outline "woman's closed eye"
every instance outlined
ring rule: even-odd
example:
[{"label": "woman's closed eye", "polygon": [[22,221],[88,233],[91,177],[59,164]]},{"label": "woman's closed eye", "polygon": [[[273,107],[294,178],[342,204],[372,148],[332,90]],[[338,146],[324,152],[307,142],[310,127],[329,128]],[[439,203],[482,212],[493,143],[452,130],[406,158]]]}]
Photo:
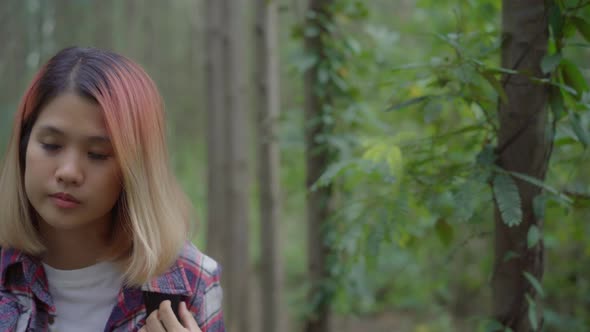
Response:
[{"label": "woman's closed eye", "polygon": [[108,154],[104,154],[100,153],[89,152],[88,155],[90,159],[97,160],[105,160],[109,158],[109,156]]},{"label": "woman's closed eye", "polygon": [[57,151],[61,146],[57,144],[45,143],[41,143],[42,148],[47,151],[54,152],[52,151]]},{"label": "woman's closed eye", "polygon": [[[102,153],[94,152],[88,152],[87,154],[89,158],[90,159],[100,161],[108,159],[111,155]],[[61,147],[62,146],[58,144],[48,143],[41,143],[42,148],[48,152],[57,152]]]}]

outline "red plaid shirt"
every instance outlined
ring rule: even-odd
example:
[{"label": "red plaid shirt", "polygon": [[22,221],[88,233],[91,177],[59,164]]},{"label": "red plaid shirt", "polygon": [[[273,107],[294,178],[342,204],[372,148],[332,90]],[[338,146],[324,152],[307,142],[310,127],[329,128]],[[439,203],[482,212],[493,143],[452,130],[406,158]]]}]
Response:
[{"label": "red plaid shirt", "polygon": [[[136,287],[123,287],[119,292],[117,302],[106,324],[104,331],[137,331],[145,324],[146,314],[142,291],[149,291],[167,294],[179,294],[187,297],[187,307],[194,315],[199,326],[203,332],[225,332],[222,311],[222,292],[220,284],[220,269],[215,261],[202,253],[192,243],[187,243],[173,267],[140,288]],[[48,286],[44,268],[39,260],[14,249],[2,248],[0,252],[0,331],[48,331],[56,311]]]}]

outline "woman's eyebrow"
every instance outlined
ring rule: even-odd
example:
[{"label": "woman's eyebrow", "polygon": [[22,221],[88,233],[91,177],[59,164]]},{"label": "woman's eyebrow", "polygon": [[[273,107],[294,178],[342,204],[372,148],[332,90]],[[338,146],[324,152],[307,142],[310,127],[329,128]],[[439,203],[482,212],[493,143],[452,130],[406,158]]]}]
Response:
[{"label": "woman's eyebrow", "polygon": [[57,128],[53,126],[49,125],[45,125],[40,127],[40,132],[43,133],[47,133],[54,134],[62,136],[65,136],[65,133]]},{"label": "woman's eyebrow", "polygon": [[[110,144],[111,142],[109,138],[105,136],[97,135],[93,135],[91,136],[87,136],[86,139],[89,143],[100,144]],[[67,136],[64,132],[56,127],[49,125],[43,125],[45,126],[41,126],[40,131],[41,133],[45,133],[54,134],[60,136]]]}]

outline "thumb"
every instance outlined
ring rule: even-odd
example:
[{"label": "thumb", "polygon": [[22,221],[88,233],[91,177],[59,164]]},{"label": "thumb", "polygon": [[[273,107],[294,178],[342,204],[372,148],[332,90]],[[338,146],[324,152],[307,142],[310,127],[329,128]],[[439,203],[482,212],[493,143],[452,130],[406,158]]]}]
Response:
[{"label": "thumb", "polygon": [[182,301],[179,306],[179,314],[182,324],[191,332],[202,332],[202,331],[197,324],[196,320],[192,314],[188,309],[185,302],[183,301]]}]

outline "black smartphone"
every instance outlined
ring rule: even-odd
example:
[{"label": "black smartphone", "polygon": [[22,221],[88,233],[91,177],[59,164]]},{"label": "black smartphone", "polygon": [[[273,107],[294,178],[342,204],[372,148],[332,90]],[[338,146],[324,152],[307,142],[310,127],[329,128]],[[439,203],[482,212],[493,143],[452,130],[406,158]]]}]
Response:
[{"label": "black smartphone", "polygon": [[157,292],[143,291],[143,298],[146,309],[146,318],[155,310],[159,308],[161,302],[167,300],[171,300],[171,306],[174,313],[180,323],[179,311],[178,313],[180,302],[184,300],[184,296],[180,295],[159,293]]}]

